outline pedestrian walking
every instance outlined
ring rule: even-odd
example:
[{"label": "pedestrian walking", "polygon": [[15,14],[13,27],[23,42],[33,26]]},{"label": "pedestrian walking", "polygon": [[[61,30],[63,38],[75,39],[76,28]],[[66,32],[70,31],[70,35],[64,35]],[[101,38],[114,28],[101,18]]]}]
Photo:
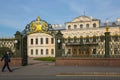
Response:
[{"label": "pedestrian walking", "polygon": [[4,69],[7,67],[9,71],[9,72],[13,72],[12,71],[9,66],[10,58],[10,51],[6,51],[6,52],[2,58],[1,61],[5,60],[4,61],[4,65],[2,69],[2,72],[4,72]]}]

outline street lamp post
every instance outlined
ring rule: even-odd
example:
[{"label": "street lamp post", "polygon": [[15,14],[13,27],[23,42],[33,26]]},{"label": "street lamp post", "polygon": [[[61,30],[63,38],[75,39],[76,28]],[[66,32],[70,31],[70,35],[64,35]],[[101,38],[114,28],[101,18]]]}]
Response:
[{"label": "street lamp post", "polygon": [[111,57],[110,56],[109,52],[110,50],[110,45],[109,47],[110,39],[110,34],[108,24],[108,19],[106,19],[106,26],[105,39],[105,58]]},{"label": "street lamp post", "polygon": [[15,41],[14,41],[16,49],[17,54],[16,55],[17,57],[21,57],[21,52],[22,54],[21,49],[21,38],[22,36],[20,32],[18,30],[15,34]]},{"label": "street lamp post", "polygon": [[59,32],[55,35],[55,47],[56,57],[61,57],[63,52],[62,46],[63,40],[63,33],[62,35],[61,31],[57,31]]}]

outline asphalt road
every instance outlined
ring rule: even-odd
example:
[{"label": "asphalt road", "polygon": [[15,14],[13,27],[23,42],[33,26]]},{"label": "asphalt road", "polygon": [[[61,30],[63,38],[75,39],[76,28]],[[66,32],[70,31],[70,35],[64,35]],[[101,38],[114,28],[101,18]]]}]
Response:
[{"label": "asphalt road", "polygon": [[27,66],[11,67],[13,71],[14,72],[8,72],[7,70],[4,72],[0,72],[0,80],[120,80],[120,67],[107,67],[101,66],[97,67],[91,66],[84,67],[86,66],[55,66],[55,63],[53,62],[47,62],[37,61],[33,61],[31,58],[29,61],[29,65]]}]

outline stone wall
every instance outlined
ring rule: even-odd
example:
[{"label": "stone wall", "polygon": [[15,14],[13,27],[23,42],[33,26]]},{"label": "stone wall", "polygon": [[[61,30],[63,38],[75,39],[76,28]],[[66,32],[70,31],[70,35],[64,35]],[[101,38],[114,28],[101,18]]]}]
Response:
[{"label": "stone wall", "polygon": [[[11,66],[22,66],[22,58],[11,58],[11,62],[8,64]],[[0,66],[1,68],[4,64],[4,61],[1,62],[0,60]]]},{"label": "stone wall", "polygon": [[58,57],[60,58],[56,58],[56,63],[55,61],[56,66],[120,66],[120,58],[72,58],[74,57],[68,58],[64,58],[60,57],[62,58]]}]

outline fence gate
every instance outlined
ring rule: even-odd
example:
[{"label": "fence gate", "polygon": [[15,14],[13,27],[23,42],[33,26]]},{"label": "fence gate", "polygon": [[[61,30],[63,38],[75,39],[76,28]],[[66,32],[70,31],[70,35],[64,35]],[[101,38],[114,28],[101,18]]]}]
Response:
[{"label": "fence gate", "polygon": [[16,48],[17,56],[22,58],[22,64],[23,66],[28,64],[27,51],[27,35],[25,35],[21,34],[18,30],[15,35],[15,39],[17,40],[16,44]]}]

